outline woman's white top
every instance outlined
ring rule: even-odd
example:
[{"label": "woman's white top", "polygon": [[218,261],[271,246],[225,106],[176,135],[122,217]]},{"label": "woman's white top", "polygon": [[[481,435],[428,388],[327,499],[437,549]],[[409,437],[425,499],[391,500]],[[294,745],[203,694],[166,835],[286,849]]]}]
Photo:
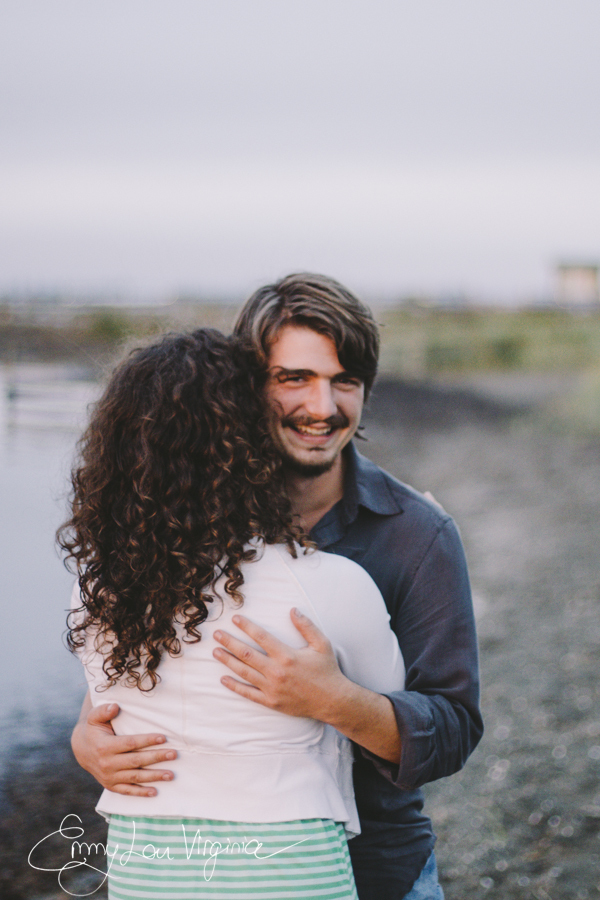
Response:
[{"label": "woman's white top", "polygon": [[[323,817],[344,823],[349,834],[360,832],[352,784],[352,754],[350,742],[330,726],[309,718],[289,716],[269,709],[228,690],[219,679],[232,673],[212,656],[215,648],[214,630],[222,629],[256,647],[230,620],[239,611],[292,647],[299,648],[307,644],[289,619],[292,606],[309,617],[329,638],[343,673],[351,680],[378,693],[401,690],[404,685],[404,665],[382,596],[370,576],[361,567],[343,557],[316,551],[293,558],[284,545],[268,545],[259,550],[259,559],[243,565],[243,607],[236,606],[218,581],[216,588],[221,598],[209,605],[209,619],[200,626],[201,641],[194,643],[181,642],[181,656],[163,655],[158,670],[161,680],[149,693],[120,683],[106,689],[101,654],[94,649],[91,635],[80,655],[85,668],[93,706],[116,701],[122,709],[112,723],[118,735],[157,731],[166,734],[168,746],[177,750],[177,759],[168,763],[175,780],[155,783],[158,793],[154,798],[128,796],[104,790],[96,809],[105,815],[201,817],[242,822],[268,822]],[[80,606],[79,593],[74,590],[73,607]],[[176,626],[183,637],[184,626]]]}]

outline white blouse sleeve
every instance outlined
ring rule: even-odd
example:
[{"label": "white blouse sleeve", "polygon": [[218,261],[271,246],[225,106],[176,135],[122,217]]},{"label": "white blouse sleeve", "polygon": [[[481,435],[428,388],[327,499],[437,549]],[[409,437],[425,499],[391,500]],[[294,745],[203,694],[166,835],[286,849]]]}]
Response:
[{"label": "white blouse sleeve", "polygon": [[382,595],[370,575],[359,565],[343,557],[320,553],[319,565],[308,566],[303,575],[304,586],[315,614],[315,624],[322,628],[332,644],[342,670],[348,678],[366,688],[381,693],[402,690],[404,686],[405,668],[398,641],[390,626],[390,619]]}]

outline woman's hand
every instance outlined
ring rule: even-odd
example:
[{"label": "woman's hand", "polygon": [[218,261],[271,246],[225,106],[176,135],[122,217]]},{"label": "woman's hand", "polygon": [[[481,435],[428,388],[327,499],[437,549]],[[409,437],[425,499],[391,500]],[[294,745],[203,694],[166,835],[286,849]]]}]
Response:
[{"label": "woman's hand", "polygon": [[93,708],[88,693],[84,701],[79,720],[73,732],[71,746],[78,763],[86,770],[106,789],[123,794],[152,797],[157,794],[156,788],[143,786],[151,782],[172,780],[173,773],[166,770],[145,768],[150,765],[174,759],[178,756],[173,749],[145,749],[165,742],[165,736],[160,734],[149,734],[118,736],[114,733],[111,722],[120,712],[117,704],[107,704]]}]

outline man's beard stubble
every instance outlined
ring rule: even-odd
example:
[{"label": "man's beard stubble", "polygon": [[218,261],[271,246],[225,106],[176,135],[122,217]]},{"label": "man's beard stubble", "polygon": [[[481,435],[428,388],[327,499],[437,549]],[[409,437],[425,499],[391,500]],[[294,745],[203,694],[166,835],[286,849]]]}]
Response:
[{"label": "man's beard stubble", "polygon": [[[331,460],[310,462],[298,460],[277,442],[279,452],[284,462],[285,467],[290,471],[305,478],[315,478],[331,470],[337,459],[337,454]],[[309,426],[316,424],[327,423],[333,430],[349,428],[350,423],[347,417],[340,412],[324,420],[316,420],[309,417],[285,417],[280,420],[279,426],[292,428],[296,425]]]},{"label": "man's beard stubble", "polygon": [[312,462],[303,462],[290,455],[285,451],[281,449],[279,451],[284,463],[285,468],[295,474],[308,478],[315,478],[331,470],[336,462],[337,456],[332,459],[327,461],[311,463]]}]

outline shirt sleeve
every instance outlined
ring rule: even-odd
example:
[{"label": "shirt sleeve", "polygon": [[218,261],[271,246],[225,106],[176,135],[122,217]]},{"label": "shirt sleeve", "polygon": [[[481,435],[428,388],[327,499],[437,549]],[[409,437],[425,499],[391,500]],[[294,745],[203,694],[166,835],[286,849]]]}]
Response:
[{"label": "shirt sleeve", "polygon": [[483,726],[479,708],[479,677],[477,644],[471,595],[466,563],[461,541],[453,521],[448,516],[441,524],[398,603],[392,626],[398,637],[406,668],[406,690],[401,692],[385,692],[393,704],[402,744],[401,764],[396,766],[360,748],[363,755],[372,761],[383,776],[403,790],[411,790],[429,782],[452,774],[461,768],[481,738]]}]

